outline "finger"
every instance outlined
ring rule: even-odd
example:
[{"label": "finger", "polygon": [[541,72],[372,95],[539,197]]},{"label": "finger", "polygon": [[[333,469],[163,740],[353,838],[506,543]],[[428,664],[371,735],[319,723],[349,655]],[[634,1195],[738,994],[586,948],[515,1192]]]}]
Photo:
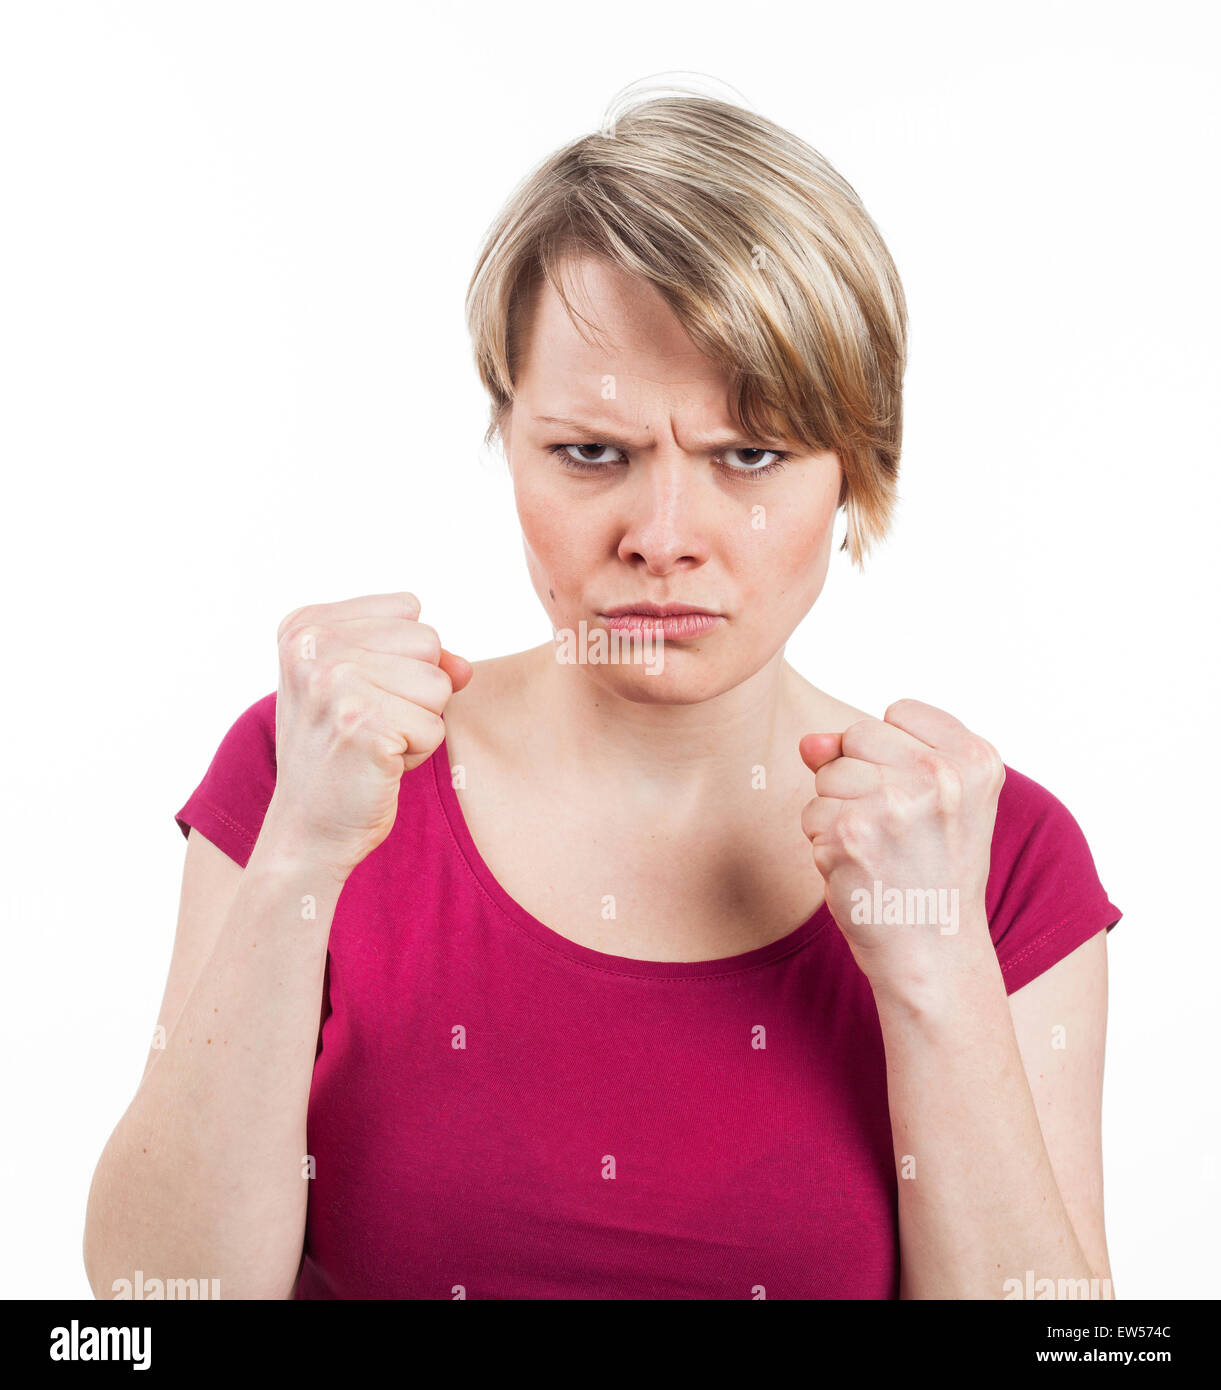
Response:
[{"label": "finger", "polygon": [[970,732],[962,722],[945,711],[915,699],[902,699],[891,704],[883,715],[885,722],[903,731],[931,747],[946,750],[957,746]]},{"label": "finger", "polygon": [[280,624],[278,637],[291,626],[302,623],[326,624],[375,617],[417,619],[420,611],[420,601],[413,593],[402,591],[394,593],[361,596],[347,600],[317,605],[307,605],[293,611]]},{"label": "finger", "polygon": [[450,676],[435,663],[406,656],[354,650],[348,658],[354,665],[353,679],[388,695],[415,703],[438,715],[442,715],[454,688]]},{"label": "finger", "polygon": [[896,726],[870,717],[849,726],[844,732],[842,740],[844,756],[883,766],[902,767],[910,761],[912,754],[922,750],[921,742]]},{"label": "finger", "polygon": [[346,649],[355,648],[395,655],[410,656],[437,663],[442,650],[440,638],[435,629],[429,625],[405,618],[361,617],[321,626],[314,646],[318,652],[331,652],[341,645]]},{"label": "finger", "polygon": [[[360,684],[359,703],[368,713],[369,723],[381,733],[379,743],[386,754],[402,757],[407,770],[419,765],[439,747],[445,736],[444,720],[437,711],[422,703],[415,692],[408,696],[376,686],[366,678]],[[430,664],[420,664],[437,675],[442,674]]]},{"label": "finger", "polygon": [[822,765],[840,756],[842,752],[841,743],[841,735],[833,733],[817,733],[804,735],[799,742],[799,754],[811,771],[817,772]]},{"label": "finger", "polygon": [[829,797],[841,799],[851,799],[870,795],[880,787],[883,779],[883,769],[877,764],[850,757],[842,756],[820,767],[815,778],[816,792],[819,797]]},{"label": "finger", "polygon": [[835,798],[816,796],[802,809],[801,824],[803,833],[812,840],[825,840],[833,834],[835,822],[839,812],[841,803]]},{"label": "finger", "polygon": [[392,708],[398,712],[397,719],[393,727],[402,737],[404,744],[401,755],[405,771],[410,771],[424,762],[439,748],[446,735],[444,720],[433,712],[413,702],[402,700],[392,701]]}]

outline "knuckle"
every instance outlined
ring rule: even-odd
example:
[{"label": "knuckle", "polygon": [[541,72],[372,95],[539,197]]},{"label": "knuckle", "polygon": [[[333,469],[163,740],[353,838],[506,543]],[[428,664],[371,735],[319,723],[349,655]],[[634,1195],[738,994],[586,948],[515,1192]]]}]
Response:
[{"label": "knuckle", "polygon": [[999,753],[994,746],[982,738],[974,737],[966,744],[965,757],[970,767],[985,780],[989,783],[1002,784],[1004,780],[1004,765]]},{"label": "knuckle", "polygon": [[817,832],[817,823],[816,816],[817,800],[812,800],[803,807],[801,815],[801,824],[803,833],[809,838]]},{"label": "knuckle", "polygon": [[325,631],[321,625],[303,620],[297,622],[282,630],[279,641],[282,652],[292,661],[307,661],[313,659]]},{"label": "knuckle", "polygon": [[894,782],[884,781],[879,789],[879,794],[884,811],[890,820],[897,821],[905,818],[910,808],[910,798],[902,787]]},{"label": "knuckle", "polygon": [[937,778],[941,760],[938,754],[928,753],[917,756],[915,766],[923,785],[931,785],[935,783]]},{"label": "knuckle", "polygon": [[355,695],[350,694],[342,697],[335,702],[332,717],[335,729],[341,734],[348,737],[353,736],[369,722],[371,715],[370,707],[365,700]]},{"label": "knuckle", "polygon": [[441,643],[439,635],[435,629],[427,624],[415,623],[416,633],[421,649],[425,654],[424,658],[431,663],[435,663],[439,660],[441,651]]},{"label": "knuckle", "polygon": [[352,691],[362,673],[358,663],[350,659],[342,659],[334,662],[317,662],[307,676],[307,688],[311,697],[323,704],[334,703],[337,708],[343,699],[342,691]]},{"label": "knuckle", "polygon": [[427,711],[433,702],[440,703],[452,693],[452,682],[443,670],[423,657],[414,658],[402,689],[403,698]]},{"label": "knuckle", "polygon": [[304,686],[306,693],[311,699],[316,701],[325,697],[330,687],[329,669],[324,665],[315,663],[304,672]]},{"label": "knuckle", "polygon": [[859,809],[853,807],[841,812],[836,827],[837,834],[844,853],[854,858],[860,856],[869,844],[872,834],[872,828],[869,818]]},{"label": "knuckle", "polygon": [[864,751],[864,746],[872,729],[881,721],[870,718],[866,718],[857,721],[846,728],[841,737],[841,746],[845,756],[854,756]]},{"label": "knuckle", "polygon": [[445,723],[441,717],[430,711],[425,711],[425,716],[421,722],[419,735],[409,741],[413,749],[420,752],[426,751],[430,752],[439,747],[445,736]]},{"label": "knuckle", "polygon": [[325,702],[333,697],[338,688],[342,685],[346,670],[352,663],[346,662],[307,661],[302,663],[305,689],[309,696],[316,701]]},{"label": "knuckle", "polygon": [[351,658],[344,658],[327,664],[325,668],[328,673],[332,685],[342,685],[362,676],[363,672],[359,663]]},{"label": "knuckle", "polygon": [[935,754],[921,758],[920,765],[925,777],[926,785],[932,793],[938,805],[945,807],[954,807],[960,801],[963,789],[963,778],[960,770],[952,761]]},{"label": "knuckle", "polygon": [[282,639],[288,631],[302,621],[304,617],[308,612],[308,608],[303,606],[293,609],[282,619],[277,629],[277,640]]}]

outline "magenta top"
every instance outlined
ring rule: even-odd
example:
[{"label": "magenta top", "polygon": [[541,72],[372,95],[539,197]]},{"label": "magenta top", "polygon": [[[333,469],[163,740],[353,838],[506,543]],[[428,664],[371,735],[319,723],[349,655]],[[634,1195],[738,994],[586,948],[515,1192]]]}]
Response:
[{"label": "magenta top", "polygon": [[[606,954],[569,941],[524,910],[495,880],[473,841],[453,789],[446,745],[402,779],[395,827],[344,883],[330,935],[319,1041],[308,1107],[308,1150],[315,1160],[297,1299],[885,1299],[898,1297],[897,1189],[881,1032],[871,990],[825,904],[787,936],[741,955],[691,963],[644,961]],[[1085,837],[1066,808],[1039,784],[1008,768],[998,807],[985,905],[1007,992],[1019,989],[1122,915],[1101,886]],[[276,779],[273,693],[257,701],[233,723],[199,786],[176,816],[244,867],[255,843]]]}]

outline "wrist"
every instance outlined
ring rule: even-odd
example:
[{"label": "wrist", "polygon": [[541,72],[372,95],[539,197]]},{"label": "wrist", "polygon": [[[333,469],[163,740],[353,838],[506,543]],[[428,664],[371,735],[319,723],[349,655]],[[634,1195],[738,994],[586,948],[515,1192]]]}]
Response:
[{"label": "wrist", "polygon": [[1004,995],[1003,979],[986,919],[981,912],[978,919],[964,922],[962,931],[954,935],[925,938],[919,951],[854,951],[854,955],[873,992],[879,1011],[888,1010],[898,1016],[933,1019],[955,1015],[964,1000],[979,998],[982,992],[999,990]]},{"label": "wrist", "polygon": [[330,853],[286,818],[269,808],[247,866],[276,877],[315,883],[319,892],[338,894],[353,868]]}]

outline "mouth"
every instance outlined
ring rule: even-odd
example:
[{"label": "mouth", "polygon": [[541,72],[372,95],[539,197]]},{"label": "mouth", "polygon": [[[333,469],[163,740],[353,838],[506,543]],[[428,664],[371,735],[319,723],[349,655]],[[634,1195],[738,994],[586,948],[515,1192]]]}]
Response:
[{"label": "mouth", "polygon": [[650,603],[637,603],[600,610],[600,615],[611,630],[635,631],[669,641],[680,640],[704,635],[725,621],[723,614],[697,606],[677,603],[661,605]]}]

